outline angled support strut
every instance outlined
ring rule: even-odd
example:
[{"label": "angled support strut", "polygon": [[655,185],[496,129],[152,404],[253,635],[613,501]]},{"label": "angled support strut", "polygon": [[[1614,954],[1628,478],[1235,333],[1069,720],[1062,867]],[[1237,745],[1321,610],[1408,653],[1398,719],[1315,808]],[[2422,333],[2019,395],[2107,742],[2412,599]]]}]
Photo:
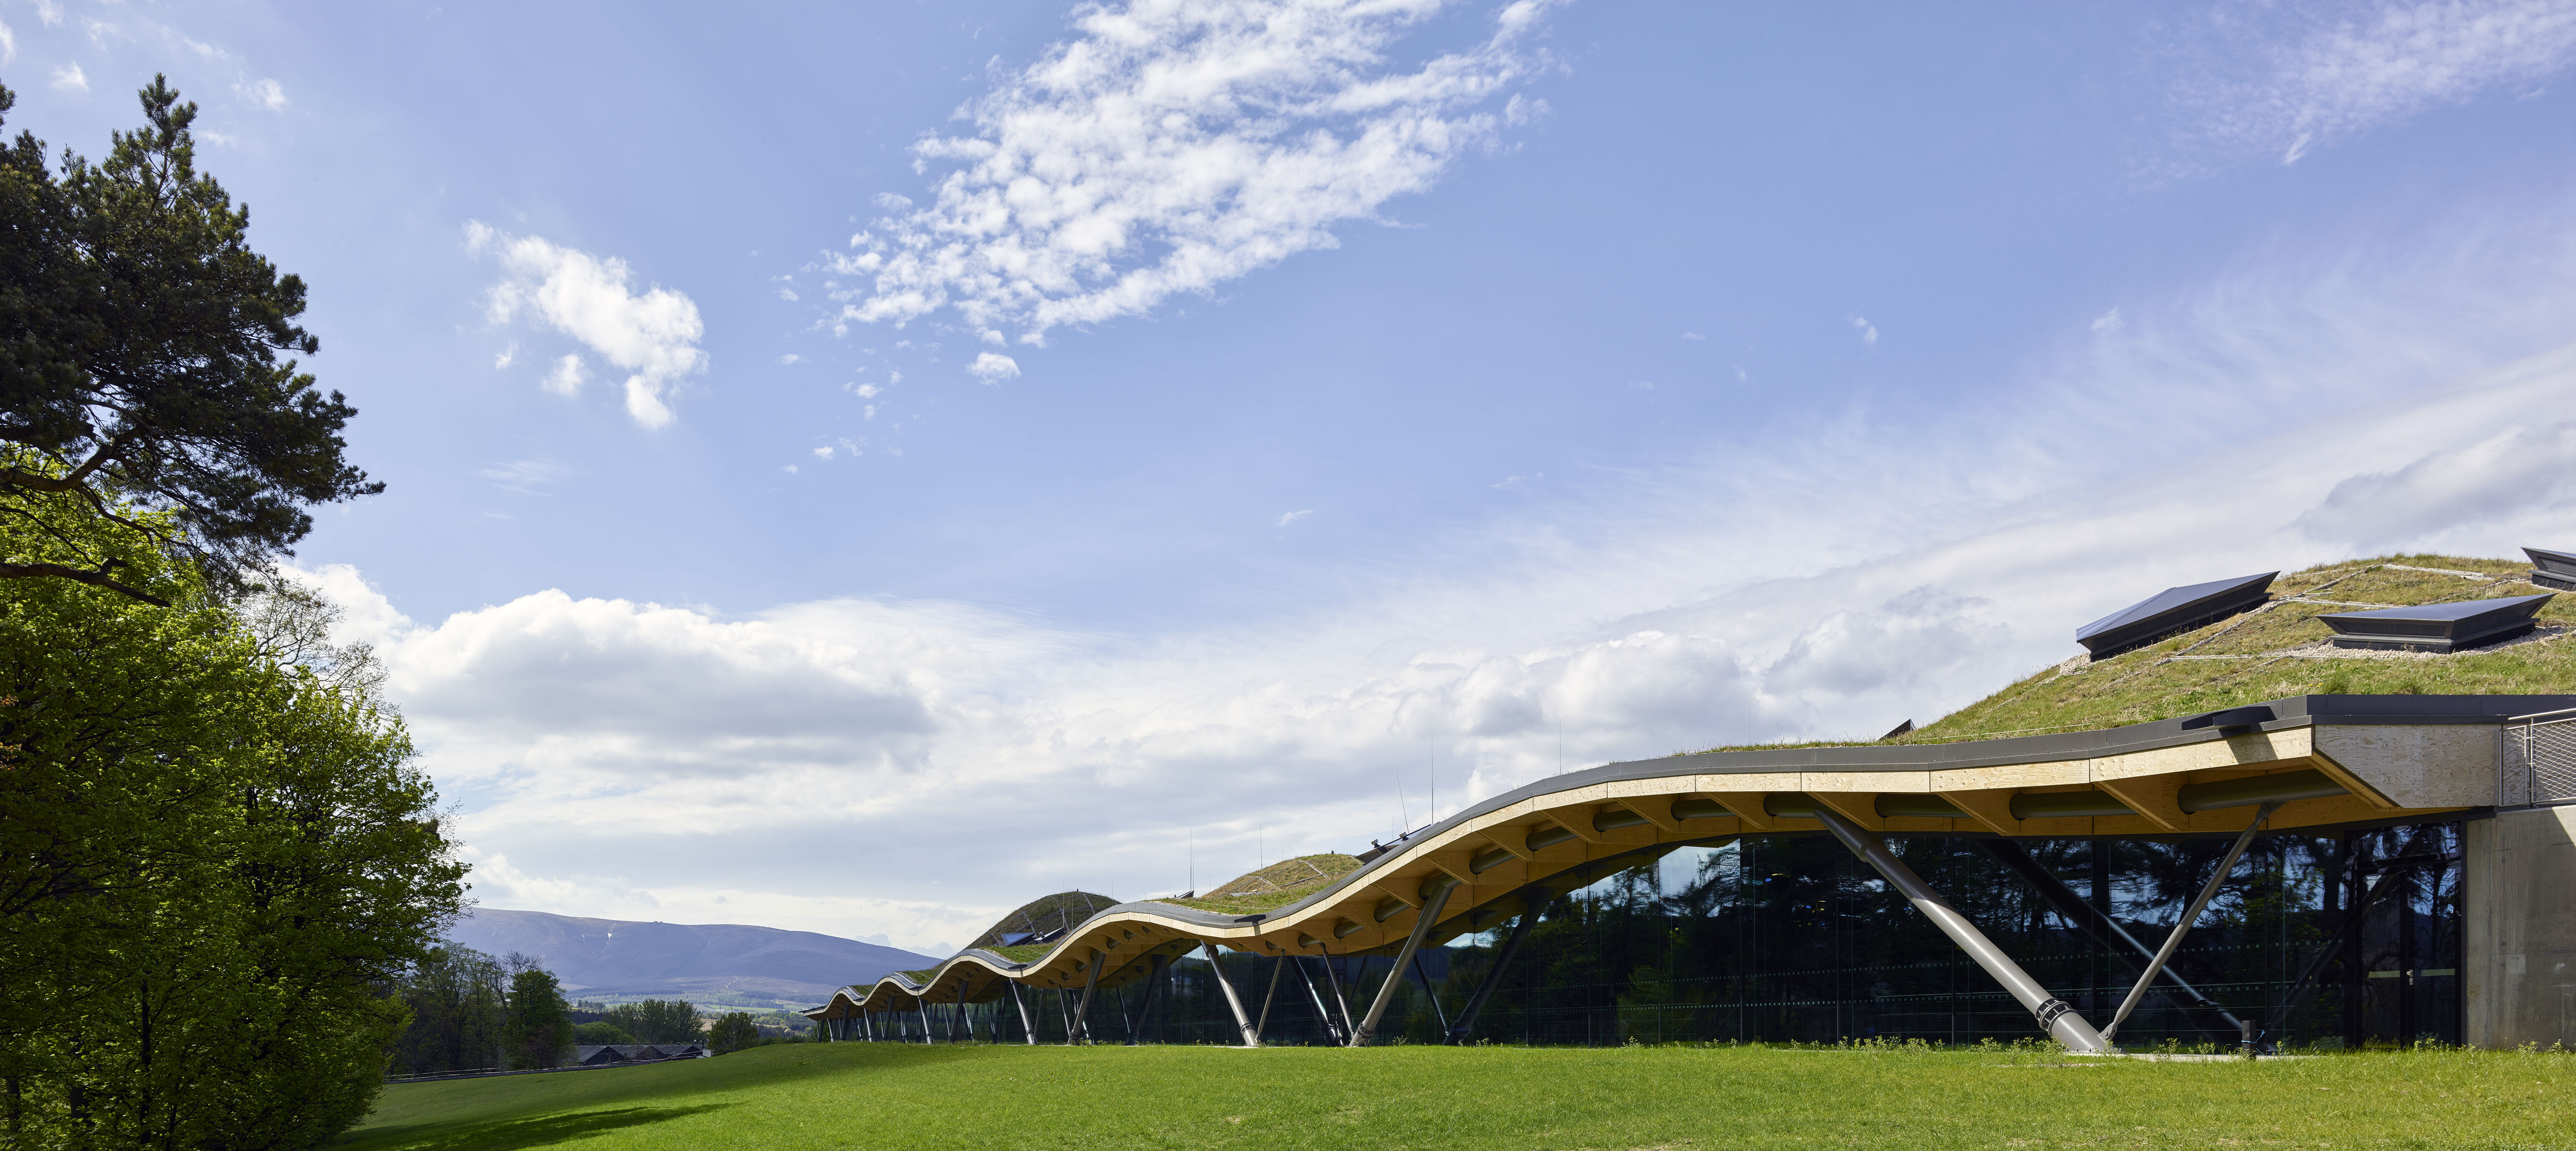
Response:
[{"label": "angled support strut", "polygon": [[1499,984],[1506,969],[1537,919],[1541,908],[1548,900],[1546,889],[1533,886],[1520,892],[1524,910],[1457,1020],[1448,1027],[1447,1041],[1452,1045],[1465,1043],[1479,1013]]},{"label": "angled support strut", "polygon": [[1095,950],[1088,967],[1085,986],[1078,1006],[1068,1024],[1067,1035],[1067,1045],[1074,1045],[1087,1041],[1086,1015],[1097,986],[1102,967],[1106,964],[1108,957],[1104,951]]},{"label": "angled support strut", "polygon": [[1906,865],[1887,850],[1883,842],[1820,803],[1813,812],[1844,845],[1873,868],[2031,1012],[2043,1028],[2073,1052],[2090,1053],[2110,1051],[2107,1041],[2070,1005],[2049,993]]},{"label": "angled support strut", "polygon": [[1437,920],[1449,896],[1458,884],[1450,878],[1431,894],[1417,914],[1416,921],[1366,1015],[1359,1023],[1352,1038],[1351,1045],[1357,1047],[1367,1046],[1392,1000],[1396,989],[1404,982],[1403,975]]},{"label": "angled support strut", "polygon": [[1238,1026],[1245,1048],[1256,1048],[1260,1046],[1257,1029],[1248,1017],[1236,990],[1223,973],[1217,951],[1211,942],[1202,941],[1202,954],[1209,967],[1210,977],[1218,984]]},{"label": "angled support strut", "polygon": [[[1971,842],[2021,877],[2071,923],[2077,924],[2107,949],[2126,949],[2142,960],[2151,960],[2155,951],[2137,939],[2117,921],[2085,901],[2016,842],[2007,839],[1976,839]],[[2178,992],[2192,1008],[2214,1015],[2221,1025],[2213,1029],[2232,1041],[2241,1034],[2243,1021],[2208,997],[2168,966],[2160,975],[2168,987]]]},{"label": "angled support strut", "polygon": [[2127,996],[2103,1034],[2106,1039],[2115,1036],[2119,1027],[2134,1009],[2228,876],[2254,836],[2281,802],[2262,803],[2252,821],[2233,843],[2202,890],[2185,910]]}]

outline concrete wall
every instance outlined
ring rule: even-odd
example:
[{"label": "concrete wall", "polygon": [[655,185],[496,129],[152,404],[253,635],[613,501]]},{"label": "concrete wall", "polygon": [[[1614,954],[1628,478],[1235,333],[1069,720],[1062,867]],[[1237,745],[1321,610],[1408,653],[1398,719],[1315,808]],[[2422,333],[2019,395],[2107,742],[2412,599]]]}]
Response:
[{"label": "concrete wall", "polygon": [[2544,1048],[2558,1042],[2576,1050],[2576,805],[2508,811],[2466,823],[2464,873],[2464,1040],[2472,1046],[2506,1049],[2533,1042]]}]

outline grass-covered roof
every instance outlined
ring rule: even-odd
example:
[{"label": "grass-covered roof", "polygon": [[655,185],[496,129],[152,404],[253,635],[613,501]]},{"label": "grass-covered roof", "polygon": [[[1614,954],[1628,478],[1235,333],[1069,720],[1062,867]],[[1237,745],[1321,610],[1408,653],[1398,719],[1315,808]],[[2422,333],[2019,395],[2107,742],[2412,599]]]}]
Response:
[{"label": "grass-covered roof", "polygon": [[2562,594],[2542,608],[2539,630],[2522,638],[2451,655],[2340,649],[2326,643],[2332,631],[2315,617],[2321,614],[2527,595],[2551,591],[2525,582],[2532,565],[2525,559],[2484,559],[2437,555],[2402,555],[2334,563],[2280,576],[2262,607],[2104,660],[2091,661],[2080,653],[1888,743],[1908,744],[2092,729],[2161,720],[2300,694],[2576,694],[2576,594]]}]

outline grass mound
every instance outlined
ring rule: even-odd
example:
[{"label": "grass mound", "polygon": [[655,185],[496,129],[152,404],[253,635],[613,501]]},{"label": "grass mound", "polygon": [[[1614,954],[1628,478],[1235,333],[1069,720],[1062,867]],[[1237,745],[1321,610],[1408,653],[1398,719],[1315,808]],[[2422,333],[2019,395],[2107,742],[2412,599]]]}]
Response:
[{"label": "grass mound", "polygon": [[[2451,655],[2345,650],[2327,645],[2331,630],[2315,617],[2327,613],[2529,595],[2554,591],[2527,583],[2528,561],[2405,554],[2330,564],[2280,576],[2262,607],[2108,659],[2091,662],[2080,654],[1888,743],[1911,744],[2092,729],[2165,719],[2300,694],[2576,694],[2576,594],[2560,594],[2540,612],[2541,630],[2521,639]],[[1846,746],[1867,741],[1823,742],[1788,746]]]},{"label": "grass mound", "polygon": [[1325,853],[1294,858],[1265,867],[1222,884],[1198,898],[1160,901],[1185,907],[1227,914],[1249,914],[1281,907],[1319,889],[1359,868],[1361,862],[1351,855]]},{"label": "grass mound", "polygon": [[708,1060],[610,1070],[392,1086],[367,1124],[334,1146],[351,1151],[493,1151],[570,1143],[591,1151],[875,1148],[1364,1148],[2003,1147],[2139,1146],[2534,1147],[2576,1143],[2576,1057],[2463,1051],[2367,1052],[2251,1063],[2075,1060],[2039,1048],[1751,1047],[1266,1049],[972,1046],[930,1047],[847,1043],[774,1046]]}]

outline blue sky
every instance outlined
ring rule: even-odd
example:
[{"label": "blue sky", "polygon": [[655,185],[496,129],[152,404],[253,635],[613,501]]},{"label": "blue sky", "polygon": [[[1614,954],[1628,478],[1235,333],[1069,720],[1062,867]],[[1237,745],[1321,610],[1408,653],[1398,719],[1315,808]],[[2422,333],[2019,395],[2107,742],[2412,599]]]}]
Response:
[{"label": "blue sky", "polygon": [[487,903],[612,917],[774,923],[927,947],[960,939],[1021,898],[1077,883],[1132,896],[1296,851],[1344,848],[1542,773],[1728,740],[1869,734],[1954,707],[2070,652],[2072,627],[2164,585],[2402,547],[2569,546],[2576,456],[2576,5],[2543,2],[1922,7],[1300,2],[800,6],[0,4],[0,78],[21,96],[9,125],[96,156],[156,70],[203,104],[201,161],[252,209],[257,246],[313,284],[316,374],[359,406],[351,451],[390,491],[325,513],[298,560],[384,652],[431,769],[461,807]]}]

